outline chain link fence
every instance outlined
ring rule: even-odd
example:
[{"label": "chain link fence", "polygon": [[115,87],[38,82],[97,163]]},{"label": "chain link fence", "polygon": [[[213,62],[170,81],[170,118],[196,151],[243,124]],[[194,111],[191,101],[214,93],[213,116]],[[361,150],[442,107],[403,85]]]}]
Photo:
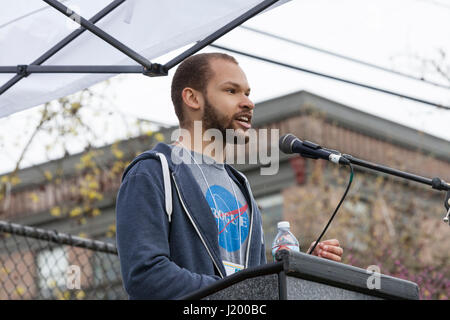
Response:
[{"label": "chain link fence", "polygon": [[38,300],[42,299],[79,300],[85,299],[94,300],[99,299],[106,300],[129,299],[122,285],[119,261],[116,246],[111,243],[87,239],[58,232],[20,225],[0,220],[0,300],[31,299]]}]

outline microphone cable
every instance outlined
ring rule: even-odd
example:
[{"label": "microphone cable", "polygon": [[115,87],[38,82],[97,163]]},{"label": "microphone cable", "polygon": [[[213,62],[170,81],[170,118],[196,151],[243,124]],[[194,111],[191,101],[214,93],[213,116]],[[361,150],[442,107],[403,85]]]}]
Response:
[{"label": "microphone cable", "polygon": [[338,205],[337,206],[328,222],[318,238],[315,242],[314,245],[308,253],[308,254],[312,254],[323,236],[324,235],[335,216],[340,207],[344,200],[349,190],[352,183],[354,174],[354,170],[352,165],[353,164],[349,163],[350,169],[351,171],[350,178],[345,191]]}]

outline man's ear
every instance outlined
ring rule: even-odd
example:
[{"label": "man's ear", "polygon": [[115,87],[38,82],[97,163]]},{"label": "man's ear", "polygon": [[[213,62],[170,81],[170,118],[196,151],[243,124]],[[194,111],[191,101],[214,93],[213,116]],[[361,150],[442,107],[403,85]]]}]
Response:
[{"label": "man's ear", "polygon": [[195,111],[200,109],[202,104],[203,104],[203,96],[201,92],[189,87],[187,87],[182,90],[182,98],[184,103],[191,111]]}]

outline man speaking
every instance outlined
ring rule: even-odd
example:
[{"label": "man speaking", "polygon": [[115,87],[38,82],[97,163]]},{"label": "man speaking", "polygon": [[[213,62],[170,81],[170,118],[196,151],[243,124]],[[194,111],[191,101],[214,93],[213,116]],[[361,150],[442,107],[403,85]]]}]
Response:
[{"label": "man speaking", "polygon": [[[172,144],[159,143],[152,149],[136,157],[124,172],[116,203],[117,244],[124,286],[131,299],[175,299],[199,289],[242,269],[266,263],[261,216],[246,177],[224,161],[226,144],[237,144],[236,140],[247,141],[255,104],[249,99],[250,88],[244,73],[233,56],[220,53],[205,53],[188,57],[178,68],[172,80],[171,96],[179,122],[180,132],[178,139]],[[340,262],[343,251],[336,239],[324,241],[317,246],[313,254]],[[223,135],[223,149],[216,149],[212,152],[205,152],[210,142],[204,139],[204,134],[212,128]],[[227,142],[226,130],[235,130],[237,138]],[[194,126],[200,122],[202,129],[201,134],[195,134]]]}]

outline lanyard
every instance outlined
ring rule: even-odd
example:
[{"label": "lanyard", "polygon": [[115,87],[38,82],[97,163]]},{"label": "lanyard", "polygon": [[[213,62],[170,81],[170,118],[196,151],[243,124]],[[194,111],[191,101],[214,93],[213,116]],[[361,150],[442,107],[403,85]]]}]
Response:
[{"label": "lanyard", "polygon": [[[176,141],[176,143],[181,145],[183,148],[187,150],[191,158],[197,166],[198,167],[207,186],[215,206],[216,212],[219,212],[219,209],[215,200],[215,198],[213,194],[212,193],[211,188],[202,169],[191,153],[180,141]],[[238,211],[237,215],[238,213],[239,215],[239,206],[236,193],[232,182],[227,172],[227,178],[228,176],[229,183],[233,191],[234,196],[236,201],[236,208]],[[238,220],[239,226],[239,238],[241,238],[241,232],[240,227],[241,225]],[[220,232],[219,222],[217,225],[218,229],[218,232]]]}]

